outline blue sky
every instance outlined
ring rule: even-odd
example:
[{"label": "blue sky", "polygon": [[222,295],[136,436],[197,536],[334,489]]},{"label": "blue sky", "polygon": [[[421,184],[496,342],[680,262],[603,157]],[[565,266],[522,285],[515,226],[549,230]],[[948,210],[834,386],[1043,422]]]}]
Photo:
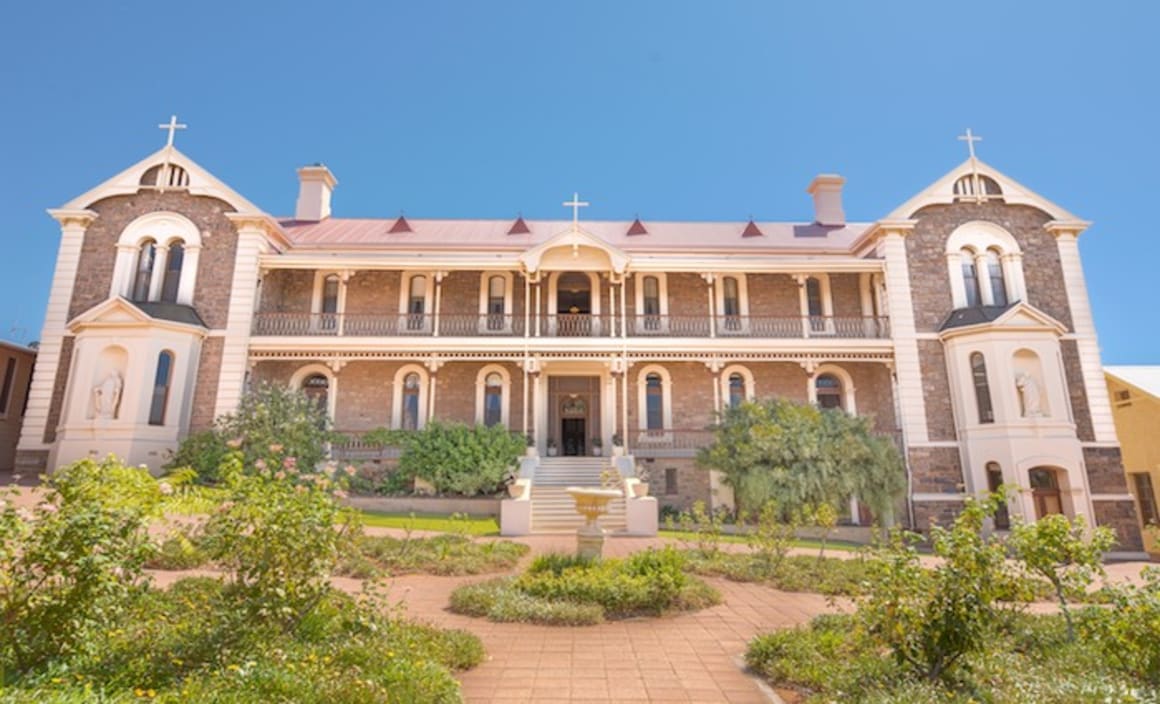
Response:
[{"label": "blue sky", "polygon": [[844,174],[846,213],[851,220],[878,219],[965,158],[965,147],[954,138],[968,126],[983,137],[980,158],[1094,224],[1080,240],[1105,363],[1160,363],[1160,333],[1155,274],[1160,244],[1153,222],[1160,143],[1157,127],[1160,3],[996,2],[502,2],[127,2],[13,3],[0,30],[0,202],[6,253],[0,261],[0,337],[25,341],[38,338],[58,240],[58,228],[43,210],[60,205],[163,145],[165,135],[155,127],[175,112],[190,128],[178,135],[178,147],[258,205],[278,215],[293,211],[297,166],[323,160],[340,179],[334,202],[337,215],[443,217],[568,217],[560,203],[575,190],[592,203],[585,217],[664,219],[809,219],[812,207],[804,188],[818,171]]}]

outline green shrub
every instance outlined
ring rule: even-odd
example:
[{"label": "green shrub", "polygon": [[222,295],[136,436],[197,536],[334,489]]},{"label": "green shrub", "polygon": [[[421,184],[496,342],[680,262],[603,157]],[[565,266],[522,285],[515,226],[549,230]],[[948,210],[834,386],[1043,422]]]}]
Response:
[{"label": "green shrub", "polygon": [[166,470],[177,471],[187,468],[195,472],[199,482],[211,484],[218,482],[218,469],[229,451],[226,438],[216,430],[207,430],[191,434],[181,442],[176,452],[165,466]]},{"label": "green shrub", "polygon": [[1144,584],[1139,587],[1120,585],[1111,589],[1112,609],[1089,609],[1089,625],[1086,629],[1086,637],[1097,642],[1104,657],[1118,669],[1160,688],[1160,569],[1148,568],[1143,571]]},{"label": "green shrub", "polygon": [[452,592],[450,608],[453,612],[478,617],[485,617],[497,622],[526,622],[544,625],[573,626],[593,625],[604,621],[604,610],[597,604],[581,604],[564,601],[553,601],[524,593],[515,588],[510,577],[461,587]]},{"label": "green shrub", "polygon": [[184,570],[196,568],[206,564],[208,558],[196,543],[187,535],[180,531],[173,531],[162,541],[156,553],[147,561],[146,566],[151,569],[170,570]]},{"label": "green shrub", "polygon": [[502,488],[505,479],[525,450],[524,438],[500,426],[469,426],[453,423],[431,422],[422,430],[396,434],[396,441],[403,449],[397,474],[402,478],[420,478],[432,484],[438,492],[468,496],[484,493],[492,493]]}]

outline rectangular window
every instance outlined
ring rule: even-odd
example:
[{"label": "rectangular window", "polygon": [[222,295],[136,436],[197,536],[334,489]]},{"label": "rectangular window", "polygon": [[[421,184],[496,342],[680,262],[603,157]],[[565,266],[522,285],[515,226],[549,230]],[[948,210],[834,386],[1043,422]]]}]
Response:
[{"label": "rectangular window", "polygon": [[1158,512],[1156,497],[1150,474],[1145,473],[1132,473],[1133,483],[1140,509],[1141,519],[1145,525],[1152,525],[1160,523],[1160,512]]},{"label": "rectangular window", "polygon": [[674,467],[669,467],[664,470],[665,488],[665,495],[675,495],[679,493],[678,488],[678,470]]},{"label": "rectangular window", "polygon": [[7,415],[11,393],[15,381],[16,365],[17,361],[15,357],[9,357],[7,362],[2,385],[0,388],[0,415]]}]

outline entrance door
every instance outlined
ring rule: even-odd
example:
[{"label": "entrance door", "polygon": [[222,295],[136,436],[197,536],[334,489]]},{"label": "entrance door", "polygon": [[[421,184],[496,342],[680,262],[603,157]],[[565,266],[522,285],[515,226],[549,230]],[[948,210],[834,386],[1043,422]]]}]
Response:
[{"label": "entrance door", "polygon": [[1062,514],[1063,510],[1057,474],[1055,470],[1044,468],[1037,468],[1029,470],[1029,478],[1038,519],[1053,514]]},{"label": "entrance door", "polygon": [[564,456],[586,456],[586,423],[584,418],[563,418],[561,424],[561,431]]}]

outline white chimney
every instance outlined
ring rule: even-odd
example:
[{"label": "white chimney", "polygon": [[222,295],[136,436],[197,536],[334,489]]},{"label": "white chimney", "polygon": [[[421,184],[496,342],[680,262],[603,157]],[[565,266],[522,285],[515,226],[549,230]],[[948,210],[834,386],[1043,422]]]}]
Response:
[{"label": "white chimney", "polygon": [[843,226],[846,222],[842,202],[842,189],[845,179],[839,175],[831,174],[820,174],[813,179],[806,191],[813,195],[815,211],[815,223],[824,226]]},{"label": "white chimney", "polygon": [[316,164],[298,169],[298,173],[300,181],[300,189],[295,212],[295,219],[301,221],[321,221],[331,216],[331,198],[333,190],[337,183],[336,179],[327,167],[321,164]]}]

